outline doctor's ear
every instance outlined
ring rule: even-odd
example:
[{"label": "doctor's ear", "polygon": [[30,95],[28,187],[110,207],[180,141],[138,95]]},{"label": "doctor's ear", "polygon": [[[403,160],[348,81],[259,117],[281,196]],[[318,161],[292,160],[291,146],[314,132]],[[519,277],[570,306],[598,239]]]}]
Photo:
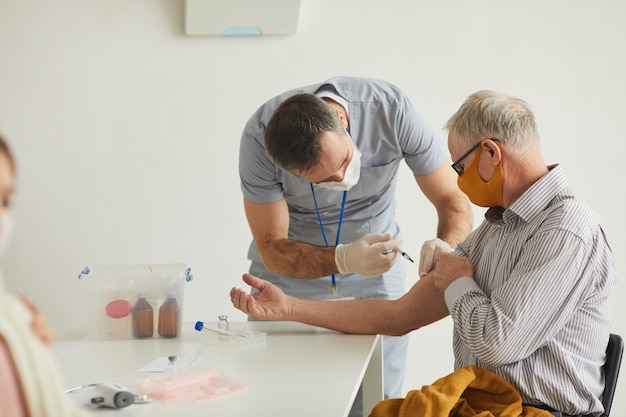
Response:
[{"label": "doctor's ear", "polygon": [[335,111],[340,120],[340,121],[342,125],[345,129],[349,129],[349,122],[347,116],[347,114],[342,109],[336,108],[335,107]]}]

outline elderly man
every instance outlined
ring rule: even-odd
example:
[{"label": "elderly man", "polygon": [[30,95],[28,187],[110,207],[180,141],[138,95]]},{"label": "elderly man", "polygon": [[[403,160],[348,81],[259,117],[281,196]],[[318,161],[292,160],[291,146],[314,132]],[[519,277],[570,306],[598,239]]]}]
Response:
[{"label": "elderly man", "polygon": [[551,409],[571,415],[602,412],[603,375],[602,370],[609,333],[608,305],[610,292],[616,281],[612,253],[598,215],[573,193],[560,166],[546,166],[541,153],[534,114],[523,100],[490,91],[479,91],[469,97],[447,123],[449,151],[456,161],[451,165],[458,175],[458,184],[474,204],[488,208],[485,221],[451,253],[439,253],[434,269],[422,278],[399,300],[357,300],[325,303],[288,296],[271,284],[249,274],[244,274],[244,281],[258,290],[254,296],[235,288],[230,293],[234,306],[258,319],[293,320],[352,333],[401,335],[450,315],[454,323],[455,369],[475,365],[497,374],[511,383],[527,404]]}]

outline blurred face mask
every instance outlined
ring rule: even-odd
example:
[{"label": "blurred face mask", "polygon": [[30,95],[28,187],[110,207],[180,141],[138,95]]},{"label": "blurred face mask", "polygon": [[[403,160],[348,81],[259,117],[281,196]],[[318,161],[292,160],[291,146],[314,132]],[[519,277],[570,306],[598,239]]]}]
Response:
[{"label": "blurred face mask", "polygon": [[479,147],[476,155],[471,165],[464,171],[462,175],[458,177],[458,186],[469,198],[472,203],[478,206],[487,207],[496,207],[502,205],[503,182],[502,181],[502,161],[500,161],[496,167],[492,178],[488,181],[483,181],[478,172],[478,163],[480,156],[481,148]]},{"label": "blurred face mask", "polygon": [[2,257],[11,239],[13,231],[13,220],[12,216],[10,212],[1,212],[0,215],[0,257]]},{"label": "blurred face mask", "polygon": [[351,159],[347,167],[343,178],[341,182],[334,181],[317,183],[317,185],[323,188],[340,191],[349,191],[354,185],[358,183],[360,177],[361,163],[361,153],[353,142],[354,151]]}]

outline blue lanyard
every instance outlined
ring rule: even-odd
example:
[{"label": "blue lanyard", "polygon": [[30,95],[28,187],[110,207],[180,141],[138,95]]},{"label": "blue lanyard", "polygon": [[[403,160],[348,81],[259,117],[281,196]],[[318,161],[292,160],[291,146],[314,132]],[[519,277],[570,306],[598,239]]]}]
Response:
[{"label": "blue lanyard", "polygon": [[[321,230],[322,236],[326,246],[328,246],[328,242],[321,217],[316,199],[316,195],[314,189],[313,183],[310,183],[310,187],[312,192],[313,198],[314,203],[318,220]],[[335,246],[338,246],[340,242],[340,237],[342,224],[347,196],[347,191],[343,191],[343,196],[340,215],[338,229],[336,239]],[[333,292],[336,291],[336,278],[334,272],[331,276],[331,280],[332,288]]]}]

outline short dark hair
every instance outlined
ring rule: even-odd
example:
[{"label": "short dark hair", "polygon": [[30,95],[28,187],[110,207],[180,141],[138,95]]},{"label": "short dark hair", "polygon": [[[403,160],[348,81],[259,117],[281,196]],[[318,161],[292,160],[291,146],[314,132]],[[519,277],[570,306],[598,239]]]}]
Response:
[{"label": "short dark hair", "polygon": [[291,171],[295,170],[306,171],[319,164],[321,157],[321,149],[318,137],[325,131],[334,131],[343,133],[344,129],[338,116],[332,107],[320,98],[312,94],[303,93],[292,96],[280,104],[275,110],[265,129],[265,145],[267,153],[274,162],[282,168]]}]

